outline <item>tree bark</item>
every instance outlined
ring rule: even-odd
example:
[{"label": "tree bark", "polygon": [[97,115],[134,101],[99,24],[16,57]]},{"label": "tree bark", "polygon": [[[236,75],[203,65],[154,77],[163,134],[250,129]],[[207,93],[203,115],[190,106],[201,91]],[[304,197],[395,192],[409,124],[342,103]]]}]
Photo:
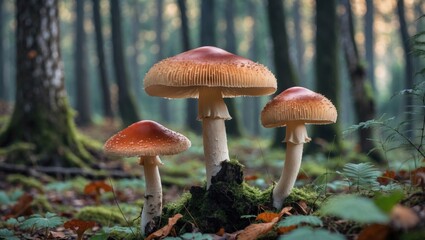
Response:
[{"label": "tree bark", "polygon": [[[186,0],[177,0],[178,7],[179,7],[181,23],[181,38],[183,51],[187,51],[191,49],[190,37],[189,30],[189,24],[186,9],[187,11]],[[186,117],[185,122],[187,127],[191,130],[197,133],[201,133],[201,123],[196,120],[197,116],[197,101],[191,98],[186,100]]]},{"label": "tree bark", "polygon": [[[259,44],[259,34],[257,20],[259,19],[259,15],[257,6],[255,0],[249,0],[248,5],[249,15],[254,19],[251,31],[251,35],[250,52],[250,57],[253,61],[257,62],[259,58],[260,47]],[[252,97],[250,102],[251,106],[250,107],[251,113],[248,118],[251,119],[252,131],[255,136],[260,136],[260,124],[261,126],[260,120],[261,106],[260,108],[261,101],[261,97]]]},{"label": "tree bark", "polygon": [[0,146],[10,151],[6,157],[6,161],[16,164],[32,164],[40,166],[73,166],[84,167],[89,165],[93,160],[92,156],[88,153],[80,139],[78,138],[64,87],[64,79],[59,40],[59,22],[58,1],[16,0],[16,20],[17,24],[16,33],[16,64],[17,68],[15,105],[13,113],[6,129],[0,136]]},{"label": "tree bark", "polygon": [[0,0],[0,100],[7,101],[8,99],[8,88],[5,77],[4,70],[4,35],[3,31],[4,27],[4,15],[3,11],[4,5],[4,0]]},{"label": "tree bark", "polygon": [[[351,91],[353,99],[357,122],[365,122],[374,118],[375,116],[375,104],[373,90],[370,81],[367,81],[366,74],[366,70],[360,59],[356,42],[354,36],[354,26],[351,7],[349,0],[342,0],[345,9],[345,13],[341,15],[341,38],[349,74],[351,85]],[[361,128],[359,131],[358,142],[360,147],[360,151],[370,156],[376,163],[382,163],[384,159],[381,153],[377,149],[373,141],[370,140],[374,138],[373,129],[371,128]]]},{"label": "tree bark", "polygon": [[89,94],[90,92],[88,79],[87,74],[87,61],[86,38],[86,34],[84,28],[84,8],[85,0],[75,0],[75,10],[76,14],[75,31],[76,35],[75,35],[74,70],[74,75],[78,96],[76,99],[76,108],[77,112],[76,123],[81,126],[86,126],[92,123],[91,115],[90,100]]},{"label": "tree bark", "polygon": [[108,75],[106,70],[106,66],[104,50],[104,40],[102,32],[102,26],[100,8],[100,0],[93,0],[93,15],[94,27],[96,39],[96,44],[98,63],[98,68],[99,80],[102,98],[102,105],[103,113],[104,117],[112,119],[114,115],[112,108],[112,104],[111,95],[109,87]]},{"label": "tree bark", "polygon": [[131,93],[129,89],[130,88],[129,84],[127,71],[126,69],[125,58],[123,50],[123,45],[121,25],[121,17],[120,2],[117,0],[110,0],[111,23],[112,31],[113,58],[114,62],[115,72],[115,77],[117,82],[118,88],[118,104],[120,115],[124,125],[127,126],[141,119],[137,108],[134,96]]},{"label": "tree bark", "polygon": [[[405,11],[404,0],[397,0],[397,12],[399,20],[400,26],[400,36],[402,41],[402,45],[404,54],[405,67],[404,72],[405,70],[404,87],[406,89],[412,89],[414,84],[414,78],[413,61],[411,55],[410,56],[412,49],[410,43],[408,29],[405,16]],[[414,121],[412,112],[414,111],[413,106],[413,99],[411,95],[406,95],[406,99],[404,104],[405,118],[407,123],[406,127],[407,137],[413,137]]]},{"label": "tree bark", "polygon": [[366,12],[364,21],[365,43],[365,54],[367,65],[367,77],[371,83],[373,90],[376,91],[375,77],[374,72],[375,69],[374,58],[374,7],[373,0],[365,0],[366,4]]},{"label": "tree bark", "polygon": [[[156,44],[158,48],[158,51],[156,56],[157,60],[157,62],[163,59],[164,57],[163,48],[164,50],[163,31],[163,9],[164,1],[162,0],[156,0],[156,11],[157,9],[156,16]],[[159,101],[161,118],[164,122],[168,123],[172,120],[171,119],[169,108],[169,101],[168,99],[160,98]]]},{"label": "tree bark", "polygon": [[[338,29],[337,25],[338,21],[337,14],[337,5],[336,0],[316,0],[316,50],[315,63],[316,89],[318,93],[322,94],[331,100],[338,110],[339,108],[339,103],[338,94],[340,90],[338,72],[339,67],[338,60],[338,49],[339,45],[338,40]],[[307,145],[307,150],[311,150],[317,148],[324,140],[325,145],[330,144],[334,153],[338,153],[341,149],[340,125],[338,121],[334,124],[313,127],[313,142]],[[314,138],[321,138],[323,141],[318,141]]]},{"label": "tree bark", "polygon": [[[226,28],[225,32],[226,46],[226,50],[234,54],[237,54],[237,47],[235,33],[234,23],[235,1],[227,1],[225,8],[225,14]],[[232,119],[227,121],[226,125],[227,133],[230,136],[234,137],[238,137],[242,135],[242,131],[241,129],[240,122],[235,100],[230,98],[225,98],[225,102]]]},{"label": "tree bark", "polygon": [[144,12],[140,10],[144,7],[143,3],[138,0],[131,0],[132,7],[131,28],[132,28],[131,35],[131,42],[133,50],[131,54],[131,61],[130,65],[131,67],[131,71],[130,69],[134,89],[136,96],[136,102],[142,99],[143,91],[143,82],[141,80],[145,74],[140,72],[141,67],[138,59],[141,54],[140,47],[139,47],[141,36],[140,37],[141,29],[141,21],[140,23],[141,16]]},{"label": "tree bark", "polygon": [[[273,44],[273,54],[276,77],[278,82],[278,87],[275,95],[290,87],[297,85],[298,80],[289,56],[289,52],[288,37],[286,28],[286,24],[284,8],[282,0],[268,0],[268,6],[267,8],[268,12],[269,26]],[[272,147],[282,147],[282,141],[285,135],[285,128],[276,128],[274,132],[274,139],[273,137]]]},{"label": "tree bark", "polygon": [[293,6],[294,29],[295,46],[296,50],[296,63],[299,79],[300,77],[300,84],[304,86],[308,85],[307,84],[306,77],[304,71],[304,51],[305,51],[303,35],[303,28],[301,11],[300,7],[301,3],[300,1],[294,1]]}]

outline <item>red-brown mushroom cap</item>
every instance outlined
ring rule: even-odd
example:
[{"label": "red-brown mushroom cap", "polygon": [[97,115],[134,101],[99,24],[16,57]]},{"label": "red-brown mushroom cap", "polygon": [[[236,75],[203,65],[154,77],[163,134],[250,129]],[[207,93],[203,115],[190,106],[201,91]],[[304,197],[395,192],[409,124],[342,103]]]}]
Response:
[{"label": "red-brown mushroom cap", "polygon": [[307,124],[326,124],[335,123],[337,118],[337,112],[335,107],[330,100],[322,95],[302,87],[293,87],[287,89],[268,102],[261,112],[261,121],[263,126],[269,128],[283,126],[292,121],[298,121]]},{"label": "red-brown mushroom cap", "polygon": [[242,57],[233,54],[219,48],[209,46],[205,46],[191,50],[163,60],[155,64],[147,73],[144,80],[144,86],[145,90],[149,95],[170,98],[198,98],[198,88],[203,87],[220,88],[223,97],[248,96],[258,96],[271,94],[276,91],[277,84],[276,79],[272,73],[264,66]]},{"label": "red-brown mushroom cap", "polygon": [[173,155],[187,150],[191,145],[190,140],[181,134],[173,131],[153,121],[145,120],[133,124],[114,135],[106,141],[104,148],[105,152],[125,157],[138,156]]}]

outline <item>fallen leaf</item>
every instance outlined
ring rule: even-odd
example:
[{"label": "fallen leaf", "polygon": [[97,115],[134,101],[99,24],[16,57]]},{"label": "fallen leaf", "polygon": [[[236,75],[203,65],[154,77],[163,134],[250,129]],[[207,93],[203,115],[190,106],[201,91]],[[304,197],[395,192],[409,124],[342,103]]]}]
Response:
[{"label": "fallen leaf", "polygon": [[297,226],[295,225],[290,225],[292,226],[283,227],[279,227],[277,230],[278,234],[281,235],[289,232],[297,228]]},{"label": "fallen leaf", "polygon": [[222,237],[225,233],[225,230],[222,226],[219,230],[219,231],[216,232],[216,236],[217,235]]},{"label": "fallen leaf", "polygon": [[382,175],[383,176],[378,177],[377,180],[381,185],[388,185],[391,181],[395,179],[396,175],[395,171],[390,170],[386,170]]},{"label": "fallen leaf", "polygon": [[287,214],[285,215],[292,215],[290,212],[293,208],[289,206],[284,208],[280,211],[279,216],[279,220],[283,215]]},{"label": "fallen leaf", "polygon": [[414,227],[418,224],[420,219],[419,218],[417,214],[411,209],[407,207],[398,204],[393,207],[393,208],[390,214],[391,221],[392,225],[394,225],[395,228],[402,229],[406,230]]},{"label": "fallen leaf", "polygon": [[266,223],[272,222],[276,217],[279,218],[280,216],[280,214],[279,213],[269,212],[264,212],[262,213],[261,213],[257,216],[255,220],[260,220]]},{"label": "fallen leaf", "polygon": [[258,178],[258,176],[254,175],[247,175],[249,176],[245,176],[244,179],[246,181],[251,181],[259,179]]},{"label": "fallen leaf", "polygon": [[388,225],[378,224],[373,224],[366,227],[358,234],[357,240],[368,240],[372,239],[377,240],[386,240],[388,236],[390,231],[390,227]]},{"label": "fallen leaf", "polygon": [[78,238],[77,238],[78,240],[82,239],[83,236],[85,231],[92,228],[96,225],[96,222],[92,221],[85,221],[77,219],[73,219],[64,223],[64,227],[67,229],[70,229],[77,233]]},{"label": "fallen leaf", "polygon": [[28,193],[24,193],[19,199],[16,204],[11,207],[11,211],[6,217],[6,219],[11,218],[16,218],[20,216],[27,216],[32,215],[33,212],[32,211],[31,204],[33,200],[33,197]]},{"label": "fallen leaf", "polygon": [[162,228],[154,232],[148,236],[145,240],[149,240],[160,237],[165,237],[169,235],[174,226],[177,222],[179,219],[183,217],[183,215],[179,214],[179,213],[168,219],[168,224]]},{"label": "fallen leaf", "polygon": [[86,185],[84,189],[84,193],[89,195],[94,194],[98,194],[102,190],[105,192],[110,192],[112,191],[112,187],[103,181],[92,181]]},{"label": "fallen leaf", "polygon": [[273,229],[274,225],[278,222],[279,218],[280,217],[275,217],[271,222],[265,223],[252,224],[246,227],[241,233],[237,235],[237,239],[240,240],[253,240],[257,239],[260,235],[267,233]]},{"label": "fallen leaf", "polygon": [[56,239],[54,238],[65,239],[66,237],[66,236],[64,232],[52,231],[50,231],[49,234],[49,239],[52,238],[53,238]]}]

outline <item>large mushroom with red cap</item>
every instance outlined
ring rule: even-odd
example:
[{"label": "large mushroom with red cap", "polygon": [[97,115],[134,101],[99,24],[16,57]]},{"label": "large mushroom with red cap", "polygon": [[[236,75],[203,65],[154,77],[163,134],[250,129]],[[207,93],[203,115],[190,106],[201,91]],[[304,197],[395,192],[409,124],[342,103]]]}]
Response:
[{"label": "large mushroom with red cap", "polygon": [[139,164],[143,166],[146,186],[145,197],[141,218],[141,228],[143,234],[147,224],[155,217],[161,215],[162,209],[162,188],[158,166],[163,164],[158,155],[173,155],[184,151],[191,146],[191,142],[183,135],[173,131],[153,121],[145,120],[133,124],[114,135],[105,142],[104,149],[106,153],[114,154],[119,156],[128,157],[140,156],[140,160]]},{"label": "large mushroom with red cap", "polygon": [[335,123],[337,118],[337,112],[335,107],[332,102],[322,95],[302,87],[293,87],[284,91],[268,102],[261,112],[261,121],[263,126],[268,128],[281,127],[286,126],[286,132],[285,141],[287,145],[286,154],[286,158],[281,176],[273,191],[273,206],[279,209],[282,207],[284,200],[290,193],[293,187],[300,168],[303,150],[303,144],[311,140],[308,136],[305,124],[326,124]]},{"label": "large mushroom with red cap", "polygon": [[215,47],[206,46],[191,50],[163,60],[155,64],[147,73],[144,80],[144,89],[149,95],[167,98],[198,98],[198,119],[202,121],[204,150],[207,180],[207,190],[211,183],[211,178],[217,174],[221,168],[221,162],[229,160],[226,134],[224,120],[232,119],[223,98],[230,98],[238,96],[255,96],[268,95],[275,92],[277,85],[275,77],[265,66]]}]

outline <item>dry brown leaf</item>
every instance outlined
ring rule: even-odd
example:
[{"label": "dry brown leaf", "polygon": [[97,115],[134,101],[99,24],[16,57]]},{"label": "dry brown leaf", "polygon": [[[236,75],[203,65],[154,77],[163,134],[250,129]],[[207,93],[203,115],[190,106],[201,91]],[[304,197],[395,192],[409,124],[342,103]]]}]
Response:
[{"label": "dry brown leaf", "polygon": [[258,178],[258,176],[256,175],[247,175],[249,176],[245,176],[244,179],[246,181],[251,181],[259,179]]},{"label": "dry brown leaf", "polygon": [[290,212],[293,208],[289,206],[284,208],[280,211],[279,216],[279,220],[283,215],[287,214],[285,215],[292,215]]},{"label": "dry brown leaf", "polygon": [[359,234],[357,240],[371,240],[369,239],[378,240],[386,240],[388,236],[390,231],[390,227],[388,225],[378,224],[373,224],[369,226],[364,228]]},{"label": "dry brown leaf", "polygon": [[279,227],[277,230],[278,234],[281,235],[289,232],[297,228],[297,226],[295,225],[290,225],[292,226],[283,227]]},{"label": "dry brown leaf", "polygon": [[77,233],[78,237],[77,239],[82,239],[83,236],[85,231],[92,228],[96,225],[96,222],[92,221],[85,221],[77,219],[73,219],[64,223],[64,227],[67,229],[70,229]]},{"label": "dry brown leaf", "polygon": [[52,239],[65,239],[66,237],[65,233],[64,232],[54,231],[49,231],[49,237],[47,238]]},{"label": "dry brown leaf", "polygon": [[402,229],[409,229],[414,227],[418,224],[420,219],[419,218],[417,214],[411,209],[407,207],[398,204],[393,207],[393,208],[390,215],[392,224],[397,228]]},{"label": "dry brown leaf", "polygon": [[411,172],[411,179],[412,185],[419,185],[424,184],[425,179],[424,174],[425,176],[425,167],[421,167],[416,169]]},{"label": "dry brown leaf", "polygon": [[391,181],[395,179],[396,174],[395,171],[390,170],[386,170],[382,175],[383,176],[378,177],[377,180],[381,185],[388,185]]},{"label": "dry brown leaf", "polygon": [[176,223],[177,223],[178,220],[184,216],[179,213],[168,219],[168,224],[162,228],[149,235],[145,240],[150,240],[155,238],[168,236]]},{"label": "dry brown leaf", "polygon": [[225,234],[225,230],[222,226],[216,233],[216,235],[221,236],[223,236]]},{"label": "dry brown leaf", "polygon": [[112,191],[112,187],[108,184],[103,181],[92,181],[86,185],[84,189],[84,193],[89,195],[96,194],[100,194],[100,190],[102,190],[105,192],[110,192]]},{"label": "dry brown leaf", "polygon": [[263,213],[258,214],[255,220],[260,220],[266,223],[274,221],[272,220],[277,217],[280,218],[280,214],[279,213],[269,212],[263,212]]},{"label": "dry brown leaf", "polygon": [[278,222],[279,218],[280,217],[276,217],[270,222],[266,223],[252,224],[246,227],[241,233],[237,235],[237,239],[240,240],[253,240],[257,239],[260,235],[267,233],[273,229],[274,225]]},{"label": "dry brown leaf", "polygon": [[33,200],[33,197],[28,193],[24,193],[19,199],[16,204],[11,207],[11,211],[6,217],[6,219],[11,218],[16,218],[20,216],[27,216],[32,215],[33,212],[32,211],[31,204]]}]

